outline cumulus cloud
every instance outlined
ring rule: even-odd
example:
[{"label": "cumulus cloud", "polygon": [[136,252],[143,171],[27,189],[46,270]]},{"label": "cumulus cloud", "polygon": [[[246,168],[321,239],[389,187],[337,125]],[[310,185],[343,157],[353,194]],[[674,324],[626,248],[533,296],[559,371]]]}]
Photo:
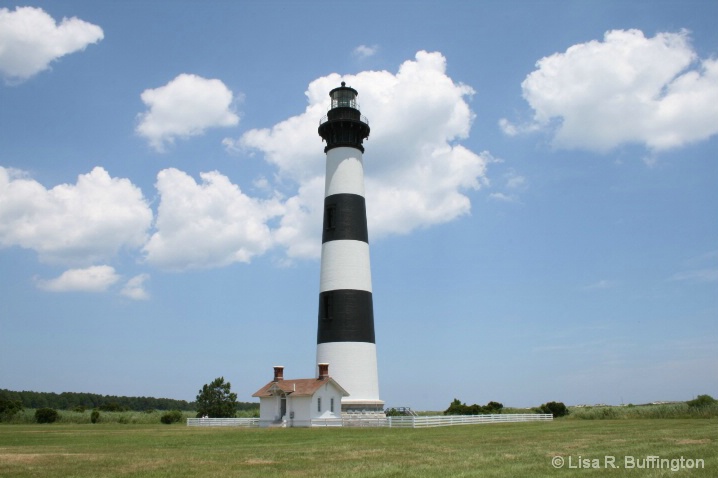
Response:
[{"label": "cumulus cloud", "polygon": [[[254,182],[265,197],[250,196],[219,171],[202,172],[197,180],[185,172],[171,168],[158,172],[156,186],[158,199],[155,218],[140,190],[127,179],[111,178],[102,167],[79,177],[76,185],[65,184],[48,189],[17,171],[0,168],[0,247],[18,246],[34,250],[44,259],[87,266],[106,259],[123,249],[140,250],[148,264],[167,270],[220,267],[239,262],[245,263],[275,247],[289,258],[315,258],[320,254],[324,188],[325,160],[316,127],[329,106],[328,92],[343,80],[359,90],[362,112],[369,115],[372,133],[366,145],[365,174],[369,228],[372,239],[447,222],[470,212],[471,203],[468,192],[486,185],[486,167],[494,160],[488,152],[475,153],[459,143],[468,136],[473,118],[468,102],[474,90],[451,79],[446,73],[446,59],[439,53],[420,52],[400,66],[397,73],[370,70],[351,76],[327,75],[310,83],[307,90],[308,105],[303,113],[286,119],[269,128],[249,130],[238,139],[223,141],[228,149],[258,150],[275,171],[270,180],[265,174]],[[221,82],[183,74],[166,86],[142,95],[151,108],[139,125],[156,148],[161,148],[177,136],[190,133],[235,117],[228,110],[232,95]],[[131,298],[144,299],[146,275],[131,278],[120,292]],[[224,92],[206,114],[195,115],[199,104],[212,103],[216,92]],[[207,92],[207,100],[195,102],[192,89]],[[169,121],[176,110],[175,126]]]},{"label": "cumulus cloud", "polygon": [[120,278],[113,267],[106,265],[94,266],[82,269],[71,269],[66,271],[56,278],[48,280],[37,280],[38,287],[44,290],[55,292],[104,292],[111,286],[117,282]]},{"label": "cumulus cloud", "polygon": [[197,183],[193,178],[184,172],[171,168],[158,172],[156,185],[160,198],[155,226],[156,230],[144,247],[147,262],[165,269],[175,270],[224,266],[236,262],[248,262],[255,256],[263,253],[272,246],[272,235],[267,222],[273,217],[282,213],[282,208],[276,200],[264,200],[252,198],[245,194],[225,176],[217,172],[200,173],[201,182]]},{"label": "cumulus cloud", "polygon": [[120,291],[120,294],[133,300],[145,300],[149,299],[149,295],[145,289],[144,284],[149,278],[149,274],[144,273],[135,276],[128,280]]},{"label": "cumulus cloud", "polygon": [[152,218],[152,212],[139,189],[127,179],[113,178],[101,167],[94,168],[90,173],[79,176],[76,184],[62,184],[49,189],[18,171],[0,167],[0,247],[18,246],[36,251],[42,260],[73,264],[91,264],[108,258],[123,248],[139,248],[145,243]]},{"label": "cumulus cloud", "polygon": [[233,110],[234,93],[219,79],[207,79],[193,74],[180,74],[166,85],[155,89],[147,89],[140,96],[149,110],[139,115],[136,133],[148,140],[152,148],[159,152],[163,152],[167,145],[173,144],[176,138],[185,138],[203,134],[209,128],[236,126],[239,122],[239,118]]},{"label": "cumulus cloud", "polygon": [[311,81],[306,94],[309,103],[303,113],[280,122],[270,128],[249,130],[236,141],[224,141],[228,147],[259,150],[270,164],[276,166],[279,178],[292,180],[298,184],[297,193],[285,201],[285,210],[275,234],[276,243],[285,246],[290,257],[315,257],[319,255],[324,173],[324,156],[321,152],[322,143],[317,133],[318,120],[326,113],[329,106],[328,92],[344,81],[358,90],[362,113],[368,116],[372,128],[365,156],[365,176],[369,229],[372,238],[393,234],[404,234],[416,229],[450,221],[469,212],[471,206],[466,191],[479,189],[486,180],[486,166],[492,160],[488,152],[476,153],[457,143],[468,136],[473,116],[467,100],[475,93],[471,87],[454,81],[446,74],[446,59],[439,53],[419,51],[414,59],[403,63],[396,74],[386,71],[367,71],[345,76],[333,74]]},{"label": "cumulus cloud", "polygon": [[516,125],[505,119],[499,120],[499,126],[509,136],[538,129],[546,129],[554,133],[553,144],[561,148],[579,148],[603,152],[627,143],[643,144],[652,151],[660,151],[707,139],[718,131],[718,59],[699,59],[690,44],[688,32],[660,33],[649,39],[639,30],[614,30],[606,33],[602,41],[592,41],[572,46],[562,53],[557,53],[539,60],[534,71],[522,82],[523,96],[533,110],[533,123]]},{"label": "cumulus cloud", "polygon": [[88,45],[99,42],[104,36],[103,31],[100,27],[76,18],[63,18],[59,24],[48,14],[40,8],[28,7],[18,7],[13,11],[0,7],[0,73],[8,83],[19,83],[50,67],[52,62],[68,54],[84,50]]}]

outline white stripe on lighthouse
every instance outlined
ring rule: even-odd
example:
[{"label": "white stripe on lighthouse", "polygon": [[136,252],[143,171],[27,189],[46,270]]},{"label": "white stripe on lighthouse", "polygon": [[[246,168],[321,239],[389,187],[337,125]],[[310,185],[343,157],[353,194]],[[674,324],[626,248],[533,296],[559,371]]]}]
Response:
[{"label": "white stripe on lighthouse", "polygon": [[326,165],[325,197],[335,194],[342,193],[356,194],[364,197],[364,187],[362,153],[358,149],[349,147],[338,147],[330,150],[326,153],[327,160]]},{"label": "white stripe on lighthouse", "polygon": [[357,342],[332,342],[318,344],[316,363],[330,363],[330,376],[349,392],[350,396],[342,399],[342,402],[348,402],[358,406],[363,402],[370,404],[380,403],[378,385],[378,371],[376,353],[376,347],[375,343]]},{"label": "white stripe on lighthouse", "polygon": [[365,291],[372,292],[369,250],[369,246],[367,242],[352,240],[336,240],[323,243],[322,248],[320,283],[320,292],[342,289],[364,290]]}]

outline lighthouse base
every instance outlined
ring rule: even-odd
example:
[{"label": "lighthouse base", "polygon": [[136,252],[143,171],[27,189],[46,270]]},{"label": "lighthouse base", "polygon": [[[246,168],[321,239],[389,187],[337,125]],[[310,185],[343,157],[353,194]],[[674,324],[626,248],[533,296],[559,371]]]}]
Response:
[{"label": "lighthouse base", "polygon": [[352,410],[359,411],[365,410],[374,412],[383,410],[384,402],[379,398],[378,375],[377,369],[376,348],[375,343],[357,342],[332,342],[317,344],[317,363],[328,363],[331,377],[348,392],[349,396],[341,398],[342,411]]},{"label": "lighthouse base", "polygon": [[384,414],[384,401],[353,401],[348,396],[346,401],[342,400],[341,407],[342,413],[349,413],[353,412],[370,413],[375,414],[377,413]]}]

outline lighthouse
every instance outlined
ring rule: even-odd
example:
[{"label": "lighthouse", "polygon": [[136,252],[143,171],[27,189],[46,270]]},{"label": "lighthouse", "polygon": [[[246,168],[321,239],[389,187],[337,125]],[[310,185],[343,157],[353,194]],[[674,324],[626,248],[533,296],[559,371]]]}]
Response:
[{"label": "lighthouse", "polygon": [[369,249],[363,171],[363,140],[369,136],[370,128],[367,119],[361,115],[357,101],[358,92],[342,82],[340,86],[330,91],[331,105],[327,115],[320,120],[318,133],[326,143],[326,167],[322,241],[316,363],[331,364],[332,376],[350,394],[341,399],[342,410],[380,411],[384,408],[379,394]]}]

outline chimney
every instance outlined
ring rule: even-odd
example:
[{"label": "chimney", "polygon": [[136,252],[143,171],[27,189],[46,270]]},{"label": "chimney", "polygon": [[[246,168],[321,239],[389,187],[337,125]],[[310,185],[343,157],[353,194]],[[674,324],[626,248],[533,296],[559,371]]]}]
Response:
[{"label": "chimney", "polygon": [[329,365],[328,363],[319,363],[318,366],[319,371],[319,375],[318,379],[320,380],[324,380],[329,377],[328,371]]},{"label": "chimney", "polygon": [[273,381],[275,382],[282,381],[283,379],[283,366],[274,366],[274,377]]}]

